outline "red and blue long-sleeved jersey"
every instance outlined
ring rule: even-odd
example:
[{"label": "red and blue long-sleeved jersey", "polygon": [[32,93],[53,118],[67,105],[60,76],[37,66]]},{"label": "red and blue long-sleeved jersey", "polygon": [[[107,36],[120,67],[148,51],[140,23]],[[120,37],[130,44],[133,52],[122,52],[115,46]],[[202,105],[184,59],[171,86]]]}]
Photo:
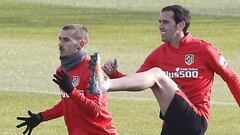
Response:
[{"label": "red and blue long-sleeved jersey", "polygon": [[[75,88],[70,95],[69,95],[62,90],[60,90],[61,94],[61,101],[52,108],[41,113],[44,121],[45,121],[64,116],[65,123],[67,127],[69,135],[97,135],[95,134],[102,135],[116,135],[117,133],[112,121],[112,117],[108,111],[107,97],[106,93],[96,96],[92,94],[88,93],[87,87],[89,78],[89,73],[88,64],[89,58],[86,57],[82,62],[75,67],[69,70],[68,73],[72,80],[72,82]],[[62,65],[56,70],[59,71],[63,69]]]}]

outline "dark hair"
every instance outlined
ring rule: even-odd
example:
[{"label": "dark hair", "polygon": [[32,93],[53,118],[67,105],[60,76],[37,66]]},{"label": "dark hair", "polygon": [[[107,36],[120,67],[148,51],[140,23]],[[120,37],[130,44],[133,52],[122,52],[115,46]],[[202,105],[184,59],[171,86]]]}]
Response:
[{"label": "dark hair", "polygon": [[172,11],[174,14],[173,19],[175,20],[176,24],[182,21],[184,21],[186,25],[183,29],[184,35],[186,34],[187,30],[190,25],[190,21],[191,17],[189,10],[188,10],[185,8],[179,5],[169,5],[171,6],[167,6],[162,9],[161,12],[166,11]]}]

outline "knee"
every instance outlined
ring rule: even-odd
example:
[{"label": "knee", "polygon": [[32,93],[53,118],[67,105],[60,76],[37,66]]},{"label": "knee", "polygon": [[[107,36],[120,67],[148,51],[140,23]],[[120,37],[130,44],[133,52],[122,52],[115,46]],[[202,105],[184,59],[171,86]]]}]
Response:
[{"label": "knee", "polygon": [[148,71],[151,72],[152,76],[156,79],[154,80],[159,80],[163,77],[164,73],[163,70],[157,67],[153,67],[155,68],[152,68]]}]

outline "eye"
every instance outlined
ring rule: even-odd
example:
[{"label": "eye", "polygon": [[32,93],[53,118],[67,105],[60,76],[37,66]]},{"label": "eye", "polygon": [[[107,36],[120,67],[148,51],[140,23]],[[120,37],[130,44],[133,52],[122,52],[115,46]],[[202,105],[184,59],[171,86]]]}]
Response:
[{"label": "eye", "polygon": [[70,39],[68,38],[62,38],[63,41],[66,42],[70,41]]},{"label": "eye", "polygon": [[167,20],[159,20],[160,25],[161,24],[166,24],[170,22]]}]

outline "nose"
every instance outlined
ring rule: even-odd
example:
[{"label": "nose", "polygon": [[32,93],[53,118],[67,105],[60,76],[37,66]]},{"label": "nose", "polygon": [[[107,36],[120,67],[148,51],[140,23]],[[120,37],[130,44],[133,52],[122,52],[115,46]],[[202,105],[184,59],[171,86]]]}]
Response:
[{"label": "nose", "polygon": [[62,47],[62,42],[60,40],[58,46],[61,47]]},{"label": "nose", "polygon": [[166,28],[163,27],[165,26],[161,24],[159,26],[159,30],[162,31]]},{"label": "nose", "polygon": [[63,49],[63,46],[61,42],[59,42],[58,46],[59,50]]},{"label": "nose", "polygon": [[162,28],[162,26],[160,22],[159,24],[159,30],[163,29]]}]

